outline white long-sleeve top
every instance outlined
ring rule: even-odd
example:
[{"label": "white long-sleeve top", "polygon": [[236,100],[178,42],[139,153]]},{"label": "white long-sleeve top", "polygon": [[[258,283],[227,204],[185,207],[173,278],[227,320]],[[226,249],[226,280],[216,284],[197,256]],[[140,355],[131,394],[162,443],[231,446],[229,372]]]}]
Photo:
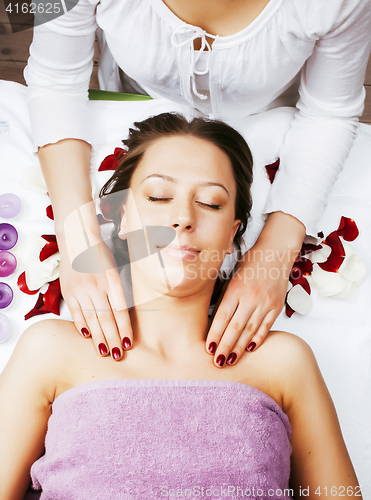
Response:
[{"label": "white long-sleeve top", "polygon": [[300,72],[298,110],[280,153],[281,164],[270,193],[266,208],[267,213],[281,211],[293,215],[306,226],[307,234],[316,235],[319,229],[317,225],[332,187],[350,150],[364,102],[365,92],[363,85],[371,41],[371,0],[271,0],[259,16],[243,30],[230,36],[216,36],[210,51],[201,53],[194,50],[194,39],[199,38],[206,44],[205,31],[182,21],[160,0],[79,0],[78,4],[66,14],[35,29],[28,64],[24,73],[28,86],[29,107],[35,148],[67,138],[77,138],[91,143],[87,106],[88,98],[87,92],[91,73],[95,31],[98,26],[103,30],[110,50],[119,67],[153,97],[166,97],[180,103],[192,105],[206,115],[234,123],[247,116],[289,103],[291,86]]}]

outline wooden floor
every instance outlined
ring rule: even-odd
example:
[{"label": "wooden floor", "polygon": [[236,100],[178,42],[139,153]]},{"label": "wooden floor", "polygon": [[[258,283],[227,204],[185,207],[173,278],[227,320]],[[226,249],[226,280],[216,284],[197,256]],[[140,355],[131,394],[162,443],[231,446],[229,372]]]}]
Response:
[{"label": "wooden floor", "polygon": [[[29,47],[32,40],[32,29],[25,30],[17,33],[13,33],[9,24],[4,3],[0,0],[0,79],[13,81],[25,84],[23,76],[23,70],[26,64],[29,54]],[[366,90],[366,99],[365,110],[361,119],[362,122],[371,123],[371,57],[367,69],[365,82]],[[97,76],[97,72],[100,54],[98,44],[96,40],[95,45],[94,64],[93,71],[90,83],[90,88],[99,88]]]}]

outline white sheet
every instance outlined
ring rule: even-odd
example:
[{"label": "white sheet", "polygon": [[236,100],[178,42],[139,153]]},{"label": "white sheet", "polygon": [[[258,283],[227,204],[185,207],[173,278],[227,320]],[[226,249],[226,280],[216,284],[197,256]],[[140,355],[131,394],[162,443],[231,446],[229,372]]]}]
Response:
[{"label": "white sheet", "polygon": [[[344,436],[366,500],[371,500],[371,328],[369,314],[371,303],[371,203],[370,199],[371,179],[371,126],[361,124],[354,146],[331,196],[321,224],[325,235],[338,228],[341,215],[355,219],[361,234],[352,244],[367,266],[367,276],[357,292],[354,304],[319,296],[316,290],[312,290],[314,302],[311,312],[306,317],[295,314],[289,319],[282,313],[276,322],[275,328],[289,331],[298,335],[307,341],[313,349],[336,406]],[[21,187],[22,177],[25,170],[38,165],[37,156],[32,153],[30,127],[25,97],[25,87],[12,82],[0,81],[0,123],[0,144],[0,193],[13,192],[21,198],[24,211],[16,221],[10,221],[18,230],[20,243],[30,235],[53,234],[53,222],[46,217],[45,209],[49,204],[48,196]],[[163,99],[151,101],[131,102],[114,102],[92,101],[90,105],[94,127],[94,150],[92,158],[92,178],[95,194],[110,176],[110,172],[96,173],[97,168],[104,157],[113,152],[114,147],[120,146],[129,126],[132,122],[160,112],[173,110],[182,111],[189,115],[190,111]],[[264,165],[271,163],[277,158],[279,149],[294,113],[294,109],[282,108],[251,117],[244,123],[235,124],[245,135],[253,152],[255,163],[255,177],[253,189],[255,202],[253,219],[250,224],[246,241],[249,247],[253,244],[263,224],[262,210],[270,184],[264,172]],[[5,343],[0,345],[0,371],[4,367],[19,337],[26,327],[37,321],[56,316],[50,314],[35,317],[25,322],[23,317],[35,304],[37,295],[27,296],[17,289],[15,281],[24,269],[20,265],[12,277],[0,279],[13,287],[15,297],[11,307],[4,312],[12,322],[12,337]],[[71,319],[67,308],[64,303],[61,310],[61,317]]]}]

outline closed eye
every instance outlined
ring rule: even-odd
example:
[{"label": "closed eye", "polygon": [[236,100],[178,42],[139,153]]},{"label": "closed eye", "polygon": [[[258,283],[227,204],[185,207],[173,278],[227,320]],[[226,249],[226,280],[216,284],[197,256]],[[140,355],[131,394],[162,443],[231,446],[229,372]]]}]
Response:
[{"label": "closed eye", "polygon": [[[148,196],[147,199],[148,201],[153,202],[166,202],[172,199],[173,198],[163,198]],[[208,208],[210,208],[214,210],[219,210],[221,209],[221,205],[213,204],[208,204],[201,202],[198,201],[197,203],[202,206]]]},{"label": "closed eye", "polygon": [[157,202],[157,201],[161,202],[165,202],[171,200],[171,198],[160,198],[148,196],[147,199],[148,201],[153,202]]},{"label": "closed eye", "polygon": [[214,210],[219,210],[221,209],[221,205],[208,204],[201,202],[196,202],[202,206],[204,206],[208,208],[210,208]]}]

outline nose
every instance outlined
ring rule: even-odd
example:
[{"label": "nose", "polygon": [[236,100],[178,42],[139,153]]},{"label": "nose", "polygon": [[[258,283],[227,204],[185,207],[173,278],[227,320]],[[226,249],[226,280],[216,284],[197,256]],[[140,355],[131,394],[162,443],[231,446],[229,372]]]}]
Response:
[{"label": "nose", "polygon": [[193,231],[195,223],[194,216],[193,207],[192,209],[191,203],[184,201],[172,207],[172,213],[170,214],[171,222],[170,226],[178,231],[180,230]]}]

